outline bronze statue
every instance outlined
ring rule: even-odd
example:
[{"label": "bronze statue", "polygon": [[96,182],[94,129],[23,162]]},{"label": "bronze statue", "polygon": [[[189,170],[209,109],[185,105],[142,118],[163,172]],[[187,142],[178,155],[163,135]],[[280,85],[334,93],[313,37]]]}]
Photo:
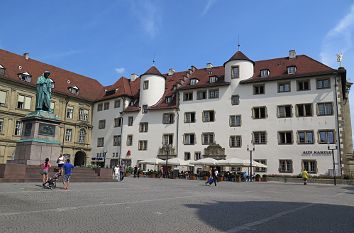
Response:
[{"label": "bronze statue", "polygon": [[48,77],[50,76],[50,72],[48,71],[46,71],[38,78],[37,83],[36,103],[36,110],[41,110],[49,112],[51,112],[50,106],[51,106],[52,85],[52,80]]}]

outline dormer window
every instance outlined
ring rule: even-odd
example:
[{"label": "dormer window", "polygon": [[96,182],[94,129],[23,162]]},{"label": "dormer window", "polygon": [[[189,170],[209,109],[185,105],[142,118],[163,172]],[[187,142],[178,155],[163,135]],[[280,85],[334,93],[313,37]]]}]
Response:
[{"label": "dormer window", "polygon": [[4,75],[5,73],[5,67],[0,64],[0,75]]},{"label": "dormer window", "polygon": [[171,96],[167,96],[165,99],[165,102],[168,104],[172,102],[172,97]]},{"label": "dormer window", "polygon": [[27,82],[31,82],[31,75],[27,72],[22,73],[18,74],[18,77],[23,81]]},{"label": "dormer window", "polygon": [[172,89],[174,92],[177,88],[176,84],[175,86],[174,84]]},{"label": "dormer window", "polygon": [[209,83],[214,83],[218,81],[216,80],[218,80],[216,76],[213,76],[209,77]]},{"label": "dormer window", "polygon": [[105,90],[105,95],[108,96],[115,94],[117,91],[117,89],[112,89],[114,90]]},{"label": "dormer window", "polygon": [[79,93],[79,88],[76,86],[71,86],[73,87],[69,87],[68,90],[70,93],[78,95]]},{"label": "dormer window", "polygon": [[193,77],[190,81],[190,85],[196,85],[198,83],[198,79],[194,78]]},{"label": "dormer window", "polygon": [[270,73],[271,72],[267,69],[262,69],[260,72],[261,77],[268,77]]},{"label": "dormer window", "polygon": [[51,83],[51,88],[54,89],[55,85],[55,84],[54,80],[50,79]]},{"label": "dormer window", "polygon": [[295,74],[296,72],[296,66],[290,66],[288,67],[287,68],[287,73],[290,74]]}]

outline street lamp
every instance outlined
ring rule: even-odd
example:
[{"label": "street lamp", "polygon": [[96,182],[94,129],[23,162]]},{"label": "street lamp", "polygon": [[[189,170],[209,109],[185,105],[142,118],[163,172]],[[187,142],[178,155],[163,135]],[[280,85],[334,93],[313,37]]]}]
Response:
[{"label": "street lamp", "polygon": [[172,147],[172,145],[170,144],[163,144],[162,147],[163,151],[166,152],[166,157],[165,172],[165,178],[168,178],[168,165],[169,153]]},{"label": "street lamp", "polygon": [[336,186],[336,181],[335,166],[334,151],[335,150],[337,150],[337,145],[333,145],[332,143],[332,145],[328,144],[328,150],[330,150],[332,154],[333,171],[334,186],[335,184]]},{"label": "street lamp", "polygon": [[252,164],[253,166],[252,162],[253,162],[252,156],[252,152],[255,151],[255,147],[253,143],[249,146],[248,144],[247,147],[247,151],[251,152],[250,153],[250,163],[249,172],[250,182],[252,182],[252,173],[253,175],[252,168]]}]

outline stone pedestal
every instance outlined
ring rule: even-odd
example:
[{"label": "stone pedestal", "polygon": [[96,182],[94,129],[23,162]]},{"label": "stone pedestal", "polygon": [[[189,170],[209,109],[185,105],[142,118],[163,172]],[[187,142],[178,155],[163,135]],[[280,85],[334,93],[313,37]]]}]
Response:
[{"label": "stone pedestal", "polygon": [[38,165],[42,163],[46,159],[44,158],[49,158],[51,163],[54,165],[61,151],[59,135],[59,125],[61,122],[55,115],[49,112],[43,111],[37,111],[32,113],[21,119],[23,123],[23,128],[22,135],[21,139],[17,142],[15,151],[14,160],[7,162],[12,163],[31,165]]}]

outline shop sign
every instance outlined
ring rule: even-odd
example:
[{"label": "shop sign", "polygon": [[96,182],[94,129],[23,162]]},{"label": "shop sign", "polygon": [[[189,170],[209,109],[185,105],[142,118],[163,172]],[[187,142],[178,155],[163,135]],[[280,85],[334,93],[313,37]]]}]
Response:
[{"label": "shop sign", "polygon": [[303,151],[302,156],[331,156],[332,154],[332,152],[330,151]]}]

